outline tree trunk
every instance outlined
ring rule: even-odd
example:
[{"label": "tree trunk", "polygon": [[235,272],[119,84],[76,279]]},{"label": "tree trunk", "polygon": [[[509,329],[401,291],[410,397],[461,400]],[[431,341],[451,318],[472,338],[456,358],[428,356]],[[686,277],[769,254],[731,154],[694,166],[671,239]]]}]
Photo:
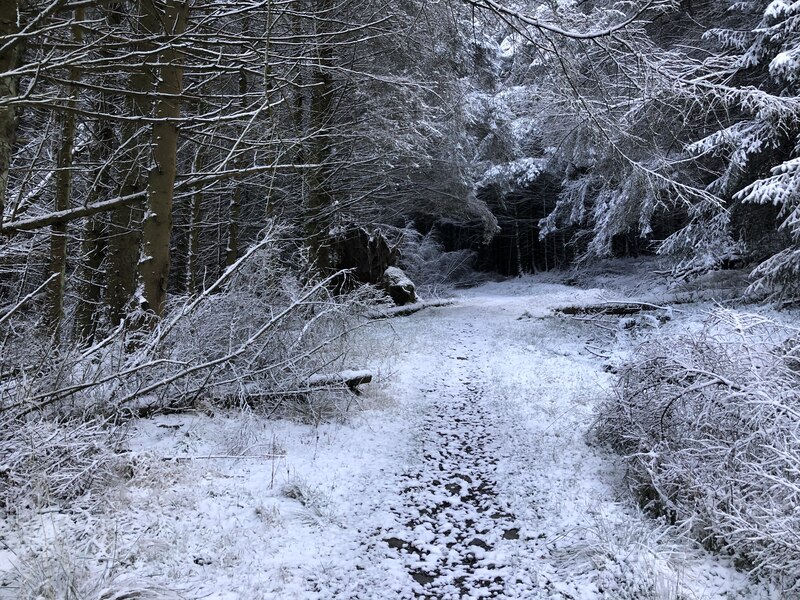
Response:
[{"label": "tree trunk", "polygon": [[231,201],[229,207],[229,212],[228,233],[226,247],[226,258],[225,264],[228,268],[237,261],[239,256],[238,248],[239,244],[239,223],[241,207],[241,182],[235,181],[231,197]]},{"label": "tree trunk", "polygon": [[[243,183],[235,180],[229,211],[228,237],[226,249],[226,268],[231,266],[239,259],[239,224],[243,192]],[[247,100],[246,95],[248,82],[246,72],[243,68],[240,69],[238,86],[240,107],[244,113],[247,106]],[[234,161],[242,170],[246,165],[244,148],[238,148],[239,140],[236,144],[237,156]],[[250,35],[249,17],[245,16],[242,31],[244,38]],[[241,135],[244,136],[244,130]]]},{"label": "tree trunk", "polygon": [[[151,311],[158,317],[163,316],[166,302],[170,267],[170,242],[172,231],[172,208],[177,166],[177,152],[178,132],[175,120],[180,116],[180,95],[182,91],[183,68],[181,54],[172,43],[166,42],[159,55],[160,76],[157,88],[157,98],[155,114],[157,120],[152,130],[154,167],[149,172],[148,183],[147,212],[144,222],[142,252],[139,268],[144,303],[143,308]],[[164,30],[167,35],[174,38],[180,37],[185,31],[188,9],[188,5],[178,0],[167,0],[163,17]]]},{"label": "tree trunk", "polygon": [[521,246],[517,205],[514,203],[513,229],[514,231],[514,242],[517,276],[520,277],[524,274],[524,267],[522,259],[522,253]]},{"label": "tree trunk", "polygon": [[[110,325],[115,326],[125,317],[136,289],[143,211],[140,202],[116,207],[112,212],[109,233],[106,303],[109,309]],[[146,39],[135,44],[136,50],[144,55],[143,61],[130,76],[129,87],[133,95],[125,99],[126,106],[132,115],[138,117],[150,116],[152,109],[152,100],[148,97],[152,92],[155,81],[151,53],[155,52],[154,44]],[[144,190],[146,183],[138,150],[144,137],[140,131],[141,127],[134,121],[128,120],[123,123],[121,131],[122,143],[128,146],[119,167],[122,180],[120,196],[128,196]],[[152,0],[141,0],[138,4],[138,33],[145,38],[156,35],[161,29],[161,16]]]},{"label": "tree trunk", "polygon": [[[109,234],[109,257],[106,281],[107,285],[106,302],[109,308],[109,317],[111,325],[117,325],[125,316],[129,305],[135,291],[137,268],[139,253],[139,242],[141,235],[139,227],[143,211],[136,204],[117,207],[112,213]],[[136,189],[136,185],[130,185],[129,189]]]},{"label": "tree trunk", "polygon": [[94,338],[98,324],[103,291],[101,271],[106,248],[105,237],[105,226],[99,217],[95,216],[87,219],[81,250],[81,266],[79,280],[82,288],[75,318],[75,333],[79,340],[87,344],[91,344]]},{"label": "tree trunk", "polygon": [[[11,155],[15,131],[15,113],[13,105],[0,106],[0,224],[2,224],[6,201]],[[13,43],[12,35],[17,34],[18,5],[16,0],[0,0],[0,40],[4,39],[12,42],[10,46],[0,52],[0,73],[11,72],[16,65],[18,57],[18,45]],[[17,94],[17,78],[8,76],[0,76],[0,99],[14,98]]]},{"label": "tree trunk", "polygon": [[[55,181],[55,193],[54,210],[57,212],[69,209],[72,187],[72,171],[76,124],[75,110],[78,99],[77,83],[81,73],[77,67],[70,67],[68,76],[70,82],[65,110],[62,114],[62,126]],[[58,338],[63,315],[63,310],[67,256],[67,221],[54,224],[51,228],[50,247],[50,273],[56,275],[48,287],[48,309],[46,324],[53,335]],[[82,22],[84,18],[84,8],[79,8],[74,11],[75,23],[72,28],[73,39],[78,46],[83,42]]]},{"label": "tree trunk", "polygon": [[331,12],[333,5],[332,0],[320,0],[318,17],[315,21],[315,39],[317,64],[311,72],[311,94],[309,118],[309,127],[312,137],[310,163],[318,166],[311,168],[308,174],[308,199],[307,238],[317,268],[323,273],[330,271],[331,259],[328,245],[329,213],[334,201],[330,189],[332,175],[329,163],[332,139],[330,130],[333,108],[333,78],[330,69],[333,65],[333,48],[330,42],[325,39],[327,20],[333,18]]},{"label": "tree trunk", "polygon": [[[106,258],[108,244],[107,220],[98,215],[87,218],[81,249],[79,280],[81,287],[80,297],[75,318],[75,336],[88,344],[92,344],[99,321],[103,299],[104,283],[103,263]],[[87,204],[92,204],[100,200],[103,195],[104,187],[101,183],[107,176],[109,157],[115,142],[113,126],[109,121],[96,124],[99,129],[90,147],[90,163],[100,165],[98,172],[93,176],[94,184],[88,193]],[[108,113],[111,107],[106,96],[102,94],[100,102],[100,113]]]},{"label": "tree trunk", "polygon": [[[199,183],[194,186],[191,196],[190,218],[187,235],[187,255],[185,277],[185,284],[187,292],[194,298],[201,291],[202,283],[199,277],[200,261],[201,220],[203,215],[202,208],[204,193],[204,184]],[[198,173],[204,170],[206,162],[206,146],[207,140],[203,139],[197,148],[192,165],[192,173]]]}]

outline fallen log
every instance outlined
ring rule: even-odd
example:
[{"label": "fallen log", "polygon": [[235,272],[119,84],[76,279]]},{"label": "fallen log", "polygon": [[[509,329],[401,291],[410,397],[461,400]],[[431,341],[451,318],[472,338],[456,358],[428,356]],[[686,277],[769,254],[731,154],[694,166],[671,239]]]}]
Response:
[{"label": "fallen log", "polygon": [[185,462],[199,460],[234,460],[257,459],[268,459],[272,460],[285,458],[287,454],[258,454],[246,455],[217,455],[195,456],[166,456],[160,457],[160,461],[171,462]]},{"label": "fallen log", "polygon": [[[358,386],[372,382],[373,376],[372,372],[368,370],[345,370],[337,373],[321,374],[316,374],[298,382],[297,388],[280,390],[266,390],[253,383],[245,384],[234,393],[227,391],[214,394],[214,390],[209,388],[204,390],[212,405],[227,407],[239,406],[243,402],[252,406],[267,403],[278,407],[284,399],[305,397],[315,389],[347,387],[354,395],[361,395]],[[132,416],[140,418],[148,418],[158,414],[171,414],[185,412],[194,406],[194,400],[187,403],[170,406],[163,406],[159,404],[149,404],[137,407],[130,406],[126,407]],[[210,411],[208,416],[214,416]]]},{"label": "fallen log", "polygon": [[367,317],[371,319],[383,319],[401,316],[407,316],[426,308],[446,306],[454,304],[456,301],[449,299],[435,300],[418,301],[414,303],[405,305],[373,310],[367,313]]},{"label": "fallen log", "polygon": [[600,304],[577,306],[570,306],[555,308],[553,312],[568,315],[594,315],[627,316],[637,314],[648,311],[671,311],[675,309],[645,302],[606,302]]},{"label": "fallen log", "polygon": [[321,374],[313,375],[306,380],[306,384],[311,388],[322,387],[328,387],[346,385],[351,391],[355,391],[359,385],[370,383],[373,377],[372,373],[367,370],[346,370],[341,372],[330,374]]},{"label": "fallen log", "polygon": [[340,372],[324,374],[316,374],[298,382],[296,388],[273,391],[263,390],[255,384],[246,384],[240,392],[238,398],[251,402],[255,402],[278,398],[305,394],[315,389],[341,387],[345,386],[358,395],[358,386],[370,383],[374,377],[370,370],[345,370]]}]

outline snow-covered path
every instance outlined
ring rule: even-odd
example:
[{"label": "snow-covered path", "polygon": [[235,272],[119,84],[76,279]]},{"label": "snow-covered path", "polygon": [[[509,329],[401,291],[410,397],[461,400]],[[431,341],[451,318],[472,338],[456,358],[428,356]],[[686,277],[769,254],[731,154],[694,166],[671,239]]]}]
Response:
[{"label": "snow-covered path", "polygon": [[[404,350],[396,361],[391,393],[401,399],[411,438],[404,455],[405,465],[362,490],[374,498],[360,530],[364,540],[364,578],[373,581],[352,598],[518,598],[522,599],[759,598],[762,593],[751,589],[744,576],[706,555],[672,539],[639,513],[622,491],[622,472],[614,458],[586,442],[594,401],[611,382],[600,361],[584,348],[597,332],[578,321],[552,316],[552,307],[614,299],[609,292],[519,281],[488,285],[465,294],[456,306],[436,308],[390,324]],[[370,577],[370,572],[391,572],[393,577]],[[376,582],[393,582],[389,591]]]},{"label": "snow-covered path", "polygon": [[[606,379],[595,360],[582,349],[584,332],[569,322],[551,318],[550,307],[605,297],[600,291],[585,292],[561,286],[537,286],[533,290],[509,283],[472,291],[457,306],[438,309],[392,325],[403,340],[414,339],[396,365],[396,394],[415,390],[416,421],[410,463],[382,503],[394,518],[380,533],[412,578],[411,588],[403,590],[400,597],[438,599],[476,597],[509,598],[576,598],[613,597],[591,581],[599,574],[576,563],[558,572],[562,558],[550,559],[560,540],[568,545],[587,510],[592,512],[603,493],[616,505],[610,488],[616,476],[582,440],[590,417],[587,394],[596,394]],[[585,490],[575,489],[579,478]]]},{"label": "snow-covered path", "polygon": [[666,534],[639,512],[623,491],[624,473],[615,458],[586,441],[594,403],[612,384],[602,362],[585,347],[609,342],[607,334],[575,320],[552,315],[553,307],[624,298],[610,291],[521,281],[487,285],[465,293],[457,306],[435,309],[393,324],[398,337],[410,342],[396,364],[395,393],[403,395],[416,413],[409,463],[381,505],[395,516],[380,534],[412,577],[411,598],[493,597],[530,599],[759,598],[763,592],[749,585],[744,575]]},{"label": "snow-covered path", "polygon": [[512,590],[532,590],[530,574],[511,565],[508,558],[520,552],[519,527],[507,501],[497,488],[497,469],[503,449],[497,437],[503,435],[503,429],[486,400],[488,383],[485,371],[477,360],[480,339],[466,336],[457,347],[445,354],[451,363],[446,376],[436,379],[424,393],[434,401],[425,409],[417,442],[423,460],[403,474],[405,484],[387,508],[397,518],[398,526],[383,533],[385,542],[396,551],[417,585],[415,595],[420,598],[441,599],[469,597],[508,597]]},{"label": "snow-covered path", "polygon": [[[576,320],[553,315],[552,307],[623,298],[612,291],[578,288],[531,279],[485,285],[463,293],[456,304],[381,322],[365,334],[352,360],[380,371],[345,423],[324,422],[314,425],[268,420],[254,413],[168,415],[140,422],[130,445],[138,456],[136,477],[107,494],[93,510],[54,512],[23,525],[24,537],[7,528],[1,531],[9,564],[29,578],[72,561],[96,597],[121,597],[135,586],[151,594],[132,597],[220,600],[393,600],[487,598],[530,600],[775,600],[725,563],[670,535],[639,513],[620,485],[624,474],[616,458],[587,441],[594,403],[612,382],[600,359],[586,349],[607,344],[610,336]],[[388,352],[394,357],[387,366],[380,358]],[[624,350],[624,338],[611,351]]]}]

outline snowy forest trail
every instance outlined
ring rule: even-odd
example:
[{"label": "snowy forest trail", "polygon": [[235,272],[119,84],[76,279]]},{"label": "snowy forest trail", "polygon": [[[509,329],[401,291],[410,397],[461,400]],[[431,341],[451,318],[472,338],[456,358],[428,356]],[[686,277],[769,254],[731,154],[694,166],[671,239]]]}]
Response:
[{"label": "snowy forest trail", "polygon": [[[589,441],[594,402],[607,392],[613,378],[590,347],[620,353],[631,344],[623,327],[617,336],[553,312],[553,307],[626,299],[625,295],[603,289],[583,289],[529,278],[485,285],[461,292],[455,304],[382,321],[362,332],[350,358],[356,365],[374,367],[377,376],[338,423],[335,418],[311,423],[270,419],[253,411],[206,411],[158,416],[137,422],[128,444],[137,461],[133,479],[107,491],[92,508],[35,515],[31,522],[0,530],[0,540],[15,552],[0,550],[1,571],[16,570],[35,582],[39,574],[73,561],[89,597],[122,597],[134,587],[148,592],[132,597],[185,600],[449,600],[468,598],[542,600],[774,600],[727,563],[672,536],[640,513],[624,489],[621,461]],[[17,598],[5,594],[0,572],[0,598]]]},{"label": "snowy forest trail", "polygon": [[397,597],[430,599],[487,598],[606,598],[596,572],[575,555],[573,565],[563,561],[578,538],[585,538],[582,522],[598,508],[598,498],[610,495],[615,476],[583,439],[590,418],[588,398],[607,377],[592,356],[581,348],[587,332],[570,320],[554,319],[549,309],[557,305],[597,301],[604,294],[598,290],[586,292],[560,285],[540,285],[531,291],[522,284],[505,283],[464,294],[457,306],[438,309],[392,324],[395,334],[409,345],[396,361],[396,393],[404,394],[416,411],[408,466],[387,483],[381,506],[390,522],[379,530],[380,539],[390,548],[389,557],[399,561],[412,580],[410,587],[397,590]]},{"label": "snowy forest trail", "polygon": [[486,342],[464,330],[455,337],[460,344],[445,351],[446,375],[428,383],[432,386],[423,393],[434,400],[424,412],[418,442],[423,461],[402,475],[408,484],[401,489],[395,503],[387,506],[401,524],[384,542],[398,551],[411,576],[422,589],[416,591],[415,597],[430,599],[461,598],[476,595],[491,598],[504,597],[512,585],[516,588],[525,583],[531,588],[529,575],[523,571],[516,573],[505,558],[517,552],[520,528],[507,502],[497,490],[497,466],[503,450],[497,438],[503,431],[486,400],[488,384],[484,367],[477,359],[481,358],[480,345]]},{"label": "snowy forest trail", "polygon": [[365,590],[352,597],[445,600],[464,598],[551,599],[638,599],[754,597],[744,577],[703,554],[664,537],[623,492],[623,471],[612,457],[587,441],[594,402],[612,382],[602,363],[586,346],[611,341],[580,321],[554,315],[551,308],[624,298],[600,289],[583,290],[568,286],[520,281],[490,284],[463,294],[458,305],[434,309],[390,324],[404,349],[395,363],[393,391],[405,403],[411,436],[404,467],[370,488],[381,491],[362,530],[371,565],[400,562],[393,591]]}]

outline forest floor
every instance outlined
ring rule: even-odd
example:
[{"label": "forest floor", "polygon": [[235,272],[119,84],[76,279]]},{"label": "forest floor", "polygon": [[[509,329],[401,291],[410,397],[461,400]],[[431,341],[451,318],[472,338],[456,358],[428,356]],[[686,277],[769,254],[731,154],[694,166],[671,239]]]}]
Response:
[{"label": "forest floor", "polygon": [[340,419],[309,424],[269,420],[249,411],[161,416],[136,423],[131,432],[130,448],[139,455],[133,479],[95,498],[86,498],[64,510],[55,509],[1,523],[0,598],[26,597],[46,580],[52,588],[71,586],[81,594],[59,596],[110,600],[131,591],[131,598],[201,598],[209,600],[302,599],[453,599],[458,598],[707,600],[777,598],[722,559],[707,553],[642,514],[625,490],[623,468],[617,458],[590,441],[594,402],[613,384],[608,365],[629,350],[636,329],[616,329],[554,313],[552,308],[635,298],[653,300],[624,277],[569,286],[554,277],[533,277],[483,285],[457,294],[457,303],[377,323],[365,333],[359,368],[370,367],[378,374]]}]

